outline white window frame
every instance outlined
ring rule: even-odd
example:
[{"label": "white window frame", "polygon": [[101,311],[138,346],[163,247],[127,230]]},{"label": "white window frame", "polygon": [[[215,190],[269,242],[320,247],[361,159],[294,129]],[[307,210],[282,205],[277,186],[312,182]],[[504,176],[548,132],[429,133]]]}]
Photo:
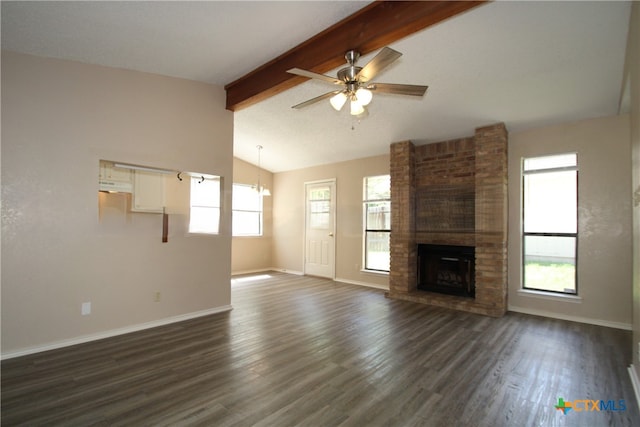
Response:
[{"label": "white window frame", "polygon": [[[263,196],[257,189],[255,185],[251,185],[238,183],[233,183],[233,196],[235,201],[236,190],[240,187],[255,192],[255,195],[258,199],[259,206],[258,210],[241,209],[237,209],[235,203],[232,203],[232,237],[259,237],[263,235]],[[258,233],[237,233],[235,228],[237,223],[237,213],[241,213],[258,214]]]},{"label": "white window frame", "polygon": [[[390,223],[391,206],[390,189],[388,198],[382,198],[368,199],[367,189],[368,187],[368,180],[373,178],[384,177],[382,176],[390,177],[390,174],[384,174],[380,175],[368,176],[363,178],[363,261],[363,266],[362,270],[366,272],[389,274],[389,268],[385,269],[379,269],[369,268],[368,238],[369,233],[387,233],[389,237],[391,232]],[[374,203],[389,203],[389,208],[388,212],[389,218],[389,228],[370,228],[368,222],[368,205]],[[389,249],[389,257],[390,255],[390,247]]]},{"label": "white window frame", "polygon": [[[578,296],[578,241],[579,237],[578,222],[578,191],[579,187],[578,170],[578,158],[577,153],[559,153],[555,154],[542,156],[534,156],[522,159],[521,178],[522,203],[521,208],[521,249],[522,255],[521,266],[522,270],[521,277],[521,289],[524,291],[530,291],[544,293],[551,295]],[[556,230],[538,231],[532,232],[525,229],[525,218],[527,194],[527,190],[525,180],[527,175],[561,172],[568,172],[575,171],[575,191],[576,195],[575,216],[575,232],[559,232]],[[556,238],[572,238],[575,246],[573,249],[574,275],[574,281],[575,289],[562,291],[540,288],[533,286],[527,286],[526,277],[526,250],[525,245],[527,237]],[[526,171],[525,164],[525,160],[532,160],[563,156],[564,155],[571,155],[575,157],[575,165],[570,166],[562,165],[555,167],[549,167],[533,168]]]}]

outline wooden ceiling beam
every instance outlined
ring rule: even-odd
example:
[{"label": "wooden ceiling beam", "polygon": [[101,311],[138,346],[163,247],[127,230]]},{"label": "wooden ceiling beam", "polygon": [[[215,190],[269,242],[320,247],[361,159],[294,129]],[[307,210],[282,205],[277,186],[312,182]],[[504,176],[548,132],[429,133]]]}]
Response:
[{"label": "wooden ceiling beam", "polygon": [[388,45],[393,42],[486,2],[486,0],[476,1],[376,1],[306,41],[237,80],[226,85],[226,109],[233,111],[238,111],[304,82],[308,79],[290,74],[285,71],[296,67],[320,73],[325,73],[345,63],[344,54],[349,50],[354,49],[364,55]]}]

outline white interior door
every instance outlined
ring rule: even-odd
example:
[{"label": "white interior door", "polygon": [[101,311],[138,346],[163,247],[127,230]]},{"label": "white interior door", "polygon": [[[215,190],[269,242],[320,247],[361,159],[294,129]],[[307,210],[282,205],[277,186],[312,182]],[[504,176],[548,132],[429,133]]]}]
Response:
[{"label": "white interior door", "polygon": [[306,202],[305,227],[305,253],[304,270],[305,274],[331,278],[335,278],[335,192],[335,180],[305,183]]}]

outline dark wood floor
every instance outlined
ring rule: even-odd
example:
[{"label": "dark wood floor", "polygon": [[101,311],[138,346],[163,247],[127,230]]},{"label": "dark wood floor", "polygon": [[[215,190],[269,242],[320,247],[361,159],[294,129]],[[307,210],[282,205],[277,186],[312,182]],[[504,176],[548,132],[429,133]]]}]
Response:
[{"label": "dark wood floor", "polygon": [[[627,426],[640,425],[640,417],[626,368],[630,364],[631,332],[513,313],[497,319],[384,298],[382,291],[337,283],[322,279],[271,273],[259,279],[235,278],[232,290],[234,311],[117,337],[2,362],[2,425],[125,426],[285,426],[296,425],[321,426]],[[566,402],[581,399],[625,401],[626,411],[562,412],[553,408],[561,396]]]}]

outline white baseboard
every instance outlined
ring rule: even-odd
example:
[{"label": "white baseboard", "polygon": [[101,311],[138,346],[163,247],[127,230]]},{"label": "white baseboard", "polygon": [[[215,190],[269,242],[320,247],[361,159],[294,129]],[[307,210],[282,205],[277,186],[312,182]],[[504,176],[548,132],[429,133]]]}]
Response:
[{"label": "white baseboard", "polygon": [[348,279],[339,278],[335,278],[334,281],[350,284],[367,287],[379,289],[384,290],[389,290],[388,286],[372,283],[366,282],[356,281]]},{"label": "white baseboard", "polygon": [[[302,276],[304,275],[304,272],[300,271],[284,269],[285,268],[277,268],[273,267],[273,268],[251,270],[247,270],[238,272],[232,272],[232,280],[234,276],[248,274],[265,273],[269,271],[273,271]],[[385,290],[388,290],[388,286],[373,283],[358,281],[336,277],[338,278],[332,280],[339,282],[361,286]]]},{"label": "white baseboard", "polygon": [[300,271],[292,270],[281,268],[275,268],[275,267],[270,269],[271,271],[275,271],[285,273],[302,276],[304,275],[304,272]]},{"label": "white baseboard", "polygon": [[632,325],[628,323],[615,322],[598,319],[587,318],[578,316],[574,316],[541,310],[513,306],[509,306],[508,309],[510,311],[539,316],[571,321],[582,323],[590,324],[618,329],[628,330],[632,330]]},{"label": "white baseboard", "polygon": [[640,380],[637,375],[636,370],[632,364],[628,368],[629,373],[635,394],[636,400],[637,405],[638,403],[639,410],[640,408]]},{"label": "white baseboard", "polygon": [[70,346],[89,342],[143,330],[166,325],[218,313],[230,311],[233,307],[229,305],[219,307],[180,315],[149,322],[129,326],[102,332],[59,341],[43,345],[10,352],[1,354],[0,359],[3,360]]},{"label": "white baseboard", "polygon": [[270,271],[277,271],[276,269],[270,268],[262,268],[260,269],[253,269],[249,270],[233,271],[231,272],[231,276],[245,275],[259,273],[264,273]]},{"label": "white baseboard", "polygon": [[304,275],[304,273],[300,271],[284,269],[284,268],[269,267],[267,268],[256,269],[237,271],[232,271],[231,275],[233,276],[249,274],[261,273],[265,273],[271,271],[286,273],[296,275]]}]

